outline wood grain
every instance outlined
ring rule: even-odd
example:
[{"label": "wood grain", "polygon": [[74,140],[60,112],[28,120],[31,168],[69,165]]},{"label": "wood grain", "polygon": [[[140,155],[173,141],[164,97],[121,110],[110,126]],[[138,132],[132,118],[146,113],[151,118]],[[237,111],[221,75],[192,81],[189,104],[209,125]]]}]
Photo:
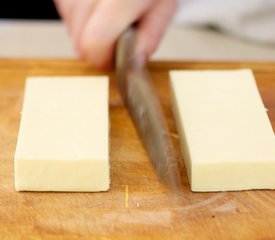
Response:
[{"label": "wood grain", "polygon": [[[254,191],[207,193],[191,193],[184,167],[182,167],[183,194],[175,201],[157,178],[142,147],[132,123],[118,93],[113,72],[95,72],[85,63],[78,61],[56,60],[8,60],[2,59],[0,63],[0,239],[115,239],[256,239],[275,239],[275,191]],[[24,81],[27,76],[48,75],[93,75],[96,74],[107,74],[111,77],[110,96],[111,140],[111,190],[105,193],[58,193],[14,192],[13,157],[15,149],[24,89]],[[170,108],[168,84],[168,69],[223,69],[252,68],[256,77],[258,85],[274,130],[275,128],[275,64],[269,63],[228,63],[154,62],[149,64],[153,79],[163,105],[175,145],[179,147],[176,131]]]}]

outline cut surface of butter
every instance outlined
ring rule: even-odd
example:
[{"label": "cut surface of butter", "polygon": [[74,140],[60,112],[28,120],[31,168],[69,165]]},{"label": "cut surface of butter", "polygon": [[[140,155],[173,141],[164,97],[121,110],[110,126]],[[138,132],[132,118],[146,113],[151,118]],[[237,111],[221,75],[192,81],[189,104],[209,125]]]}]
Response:
[{"label": "cut surface of butter", "polygon": [[180,136],[181,148],[192,191],[220,191],[235,190],[258,189],[275,189],[275,136],[264,106],[257,88],[256,82],[251,71],[247,69],[241,70],[218,70],[170,71],[172,96],[172,105],[178,131]]},{"label": "cut surface of butter", "polygon": [[29,77],[26,81],[24,101],[18,138],[14,161],[15,173],[15,187],[17,191],[78,191],[82,192],[105,191],[109,189],[110,180],[109,159],[109,112],[108,108],[109,84],[109,80],[107,76],[81,77]]}]

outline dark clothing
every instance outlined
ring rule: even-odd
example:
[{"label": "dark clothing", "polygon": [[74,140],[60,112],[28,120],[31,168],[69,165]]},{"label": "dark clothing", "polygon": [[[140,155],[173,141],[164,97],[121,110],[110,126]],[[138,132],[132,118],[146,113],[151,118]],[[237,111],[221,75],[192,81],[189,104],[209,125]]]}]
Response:
[{"label": "dark clothing", "polygon": [[59,16],[52,0],[2,0],[0,8],[0,18],[3,19],[59,19]]}]

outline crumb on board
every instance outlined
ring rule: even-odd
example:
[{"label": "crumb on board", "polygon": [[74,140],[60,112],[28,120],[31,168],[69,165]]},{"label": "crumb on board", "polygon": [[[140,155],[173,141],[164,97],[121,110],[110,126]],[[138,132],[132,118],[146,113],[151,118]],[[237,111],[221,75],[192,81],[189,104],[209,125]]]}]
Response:
[{"label": "crumb on board", "polygon": [[125,199],[124,200],[125,204],[125,208],[128,208],[129,206],[129,186],[127,185],[122,185],[123,188],[124,186],[125,192]]},{"label": "crumb on board", "polygon": [[179,139],[179,138],[178,134],[174,133],[166,132],[162,132],[166,135],[168,135],[172,138]]}]

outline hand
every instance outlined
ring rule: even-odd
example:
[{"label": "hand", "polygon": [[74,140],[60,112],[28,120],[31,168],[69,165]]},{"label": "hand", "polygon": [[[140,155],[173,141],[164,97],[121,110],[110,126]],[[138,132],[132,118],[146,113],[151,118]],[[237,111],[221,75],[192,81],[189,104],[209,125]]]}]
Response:
[{"label": "hand", "polygon": [[115,44],[118,38],[123,31],[134,22],[138,22],[137,31],[137,41],[135,47],[135,53],[147,58],[155,51],[171,19],[176,8],[176,4],[177,0],[54,0],[60,14],[66,24],[70,34],[72,36],[75,47],[80,57],[90,62],[93,67],[100,68],[107,68],[111,65],[114,53]]}]

